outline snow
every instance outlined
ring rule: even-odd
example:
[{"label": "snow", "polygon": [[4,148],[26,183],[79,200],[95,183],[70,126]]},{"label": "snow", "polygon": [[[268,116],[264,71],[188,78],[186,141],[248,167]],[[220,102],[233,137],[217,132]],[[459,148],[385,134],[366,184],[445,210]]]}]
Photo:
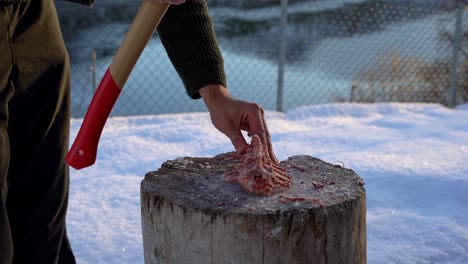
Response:
[{"label": "snow", "polygon": [[[366,181],[367,201],[367,239],[369,263],[468,263],[468,104],[451,109],[435,104],[409,104],[388,103],[384,104],[326,104],[296,108],[284,113],[267,111],[266,116],[277,156],[281,161],[293,155],[310,155],[334,164],[341,164],[356,171]],[[230,141],[212,126],[207,112],[153,115],[127,117],[113,117],[108,120],[101,138],[96,165],[77,171],[72,169],[69,210],[67,220],[70,239],[79,263],[143,263],[143,257],[139,196],[140,183],[147,172],[157,170],[164,161],[184,156],[207,157],[233,150]],[[75,138],[82,119],[71,119],[71,140]]]}]

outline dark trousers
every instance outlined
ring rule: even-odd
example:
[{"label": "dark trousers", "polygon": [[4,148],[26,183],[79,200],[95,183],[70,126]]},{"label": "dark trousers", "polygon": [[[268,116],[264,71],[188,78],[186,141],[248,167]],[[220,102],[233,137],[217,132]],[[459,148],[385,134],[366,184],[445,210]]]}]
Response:
[{"label": "dark trousers", "polygon": [[1,193],[0,208],[0,263],[76,263],[67,237],[65,220],[68,200],[69,180],[68,168],[64,160],[68,147],[70,110],[70,72],[68,55],[64,45],[53,0],[33,0],[22,4],[0,5],[0,189]]}]

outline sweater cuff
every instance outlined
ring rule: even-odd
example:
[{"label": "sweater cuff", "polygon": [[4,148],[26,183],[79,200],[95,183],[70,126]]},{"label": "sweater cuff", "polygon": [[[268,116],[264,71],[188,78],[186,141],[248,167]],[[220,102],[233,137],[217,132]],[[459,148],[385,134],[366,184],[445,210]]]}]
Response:
[{"label": "sweater cuff", "polygon": [[222,62],[217,62],[213,63],[209,63],[192,67],[189,69],[183,69],[178,71],[179,75],[183,81],[187,93],[189,97],[193,99],[197,99],[201,98],[199,91],[202,88],[208,85],[217,84],[222,85],[227,88],[226,82],[226,78],[224,70],[224,66]]}]

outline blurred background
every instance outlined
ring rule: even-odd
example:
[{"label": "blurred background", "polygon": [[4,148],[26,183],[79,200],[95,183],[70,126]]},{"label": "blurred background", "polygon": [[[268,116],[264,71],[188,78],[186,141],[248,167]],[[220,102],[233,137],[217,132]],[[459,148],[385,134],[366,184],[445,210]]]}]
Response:
[{"label": "blurred background", "polygon": [[[439,103],[449,107],[468,102],[468,0],[256,0],[207,0],[225,62],[228,86],[234,96],[244,100],[255,101],[268,110],[286,111],[300,106],[336,102],[422,102]],[[72,117],[83,117],[96,88],[111,61],[142,1],[128,0],[97,0],[92,8],[62,1],[56,1],[62,29],[72,64]],[[123,90],[112,112],[114,116],[206,111],[202,101],[189,98],[156,33],[144,51]]]}]

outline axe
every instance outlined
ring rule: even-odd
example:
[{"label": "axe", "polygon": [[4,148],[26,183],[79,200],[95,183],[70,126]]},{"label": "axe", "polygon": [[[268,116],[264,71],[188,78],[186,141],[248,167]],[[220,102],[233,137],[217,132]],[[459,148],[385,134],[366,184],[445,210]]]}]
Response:
[{"label": "axe", "polygon": [[106,72],[103,77],[93,97],[76,138],[66,157],[66,162],[72,167],[78,170],[90,166],[95,163],[99,140],[103,129],[113,107],[131,72],[144,49],[168,8],[170,4],[161,4],[144,0],[141,5],[130,27]]}]

